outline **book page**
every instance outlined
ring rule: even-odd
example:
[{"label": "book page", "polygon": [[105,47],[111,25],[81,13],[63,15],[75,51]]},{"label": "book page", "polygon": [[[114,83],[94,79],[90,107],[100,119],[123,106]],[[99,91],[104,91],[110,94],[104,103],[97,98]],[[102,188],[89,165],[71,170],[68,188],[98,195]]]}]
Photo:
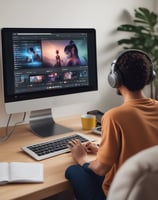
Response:
[{"label": "book page", "polygon": [[8,163],[6,162],[0,162],[0,184],[4,184],[8,182]]},{"label": "book page", "polygon": [[9,170],[10,178],[9,182],[39,182],[43,182],[43,164],[38,163],[16,162],[13,162],[9,163]]}]

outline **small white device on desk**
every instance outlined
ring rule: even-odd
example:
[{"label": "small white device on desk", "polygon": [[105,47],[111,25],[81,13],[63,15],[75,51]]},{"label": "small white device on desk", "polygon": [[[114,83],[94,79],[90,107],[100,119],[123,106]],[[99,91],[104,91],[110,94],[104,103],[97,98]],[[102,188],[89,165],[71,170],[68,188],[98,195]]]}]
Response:
[{"label": "small white device on desk", "polygon": [[102,131],[101,133],[101,126],[99,126],[95,127],[93,130],[92,128],[92,132],[98,135],[101,135]]}]

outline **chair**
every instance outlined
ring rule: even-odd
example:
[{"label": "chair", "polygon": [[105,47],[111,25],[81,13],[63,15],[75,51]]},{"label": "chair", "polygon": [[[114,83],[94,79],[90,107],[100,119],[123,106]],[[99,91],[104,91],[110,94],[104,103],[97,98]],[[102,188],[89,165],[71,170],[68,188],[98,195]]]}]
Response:
[{"label": "chair", "polygon": [[110,188],[107,200],[157,200],[158,198],[158,145],[151,147],[140,152],[128,159],[120,168],[116,174]]}]

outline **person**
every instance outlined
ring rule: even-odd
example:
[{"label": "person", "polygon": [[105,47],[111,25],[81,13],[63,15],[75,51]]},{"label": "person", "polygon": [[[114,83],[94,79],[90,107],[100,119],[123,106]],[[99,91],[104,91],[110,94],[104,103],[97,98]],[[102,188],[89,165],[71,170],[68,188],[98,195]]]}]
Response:
[{"label": "person", "polygon": [[78,49],[74,41],[72,39],[70,42],[69,40],[69,44],[65,46],[64,51],[67,56],[66,62],[66,66],[76,66],[81,64],[80,59],[78,53]]},{"label": "person", "polygon": [[39,61],[37,62],[41,61],[41,58],[39,54],[35,51],[33,47],[30,47],[28,50],[27,62],[30,62],[28,63],[33,62]]},{"label": "person", "polygon": [[55,66],[61,66],[61,59],[59,54],[59,50],[56,50],[56,62]]},{"label": "person", "polygon": [[[123,95],[123,104],[107,111],[102,118],[102,130],[101,141],[99,147],[90,142],[84,145],[78,140],[73,140],[69,142],[69,146],[73,159],[77,163],[68,167],[65,172],[65,176],[70,182],[74,190],[74,194],[78,200],[105,200],[107,196],[113,179],[117,171],[128,158],[140,151],[155,145],[158,145],[158,128],[157,124],[158,108],[158,101],[154,99],[148,98],[145,95],[143,89],[146,85],[151,83],[155,76],[154,66],[149,56],[141,50],[129,49],[122,52],[119,55],[112,64],[111,69],[108,75],[108,82],[112,88],[116,88],[117,94]],[[96,158],[93,160],[88,162],[87,157],[87,153],[96,153]],[[126,179],[129,177],[121,177]]]}]

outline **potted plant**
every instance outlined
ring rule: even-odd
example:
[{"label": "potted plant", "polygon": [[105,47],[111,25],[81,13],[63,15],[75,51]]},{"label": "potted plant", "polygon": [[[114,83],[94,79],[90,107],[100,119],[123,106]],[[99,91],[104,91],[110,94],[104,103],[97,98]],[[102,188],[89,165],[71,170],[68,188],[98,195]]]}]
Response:
[{"label": "potted plant", "polygon": [[154,64],[154,68],[156,72],[156,77],[153,82],[150,86],[151,87],[150,94],[151,98],[153,98],[158,99],[158,28],[158,15],[155,13],[146,8],[144,8],[140,7],[140,8],[134,10],[134,16],[133,23],[131,24],[123,24],[118,27],[117,30],[118,31],[130,32],[131,33],[131,37],[119,40],[117,45],[123,45],[124,50],[125,49],[133,48],[135,49],[139,49],[144,51],[150,55],[152,60]]}]

